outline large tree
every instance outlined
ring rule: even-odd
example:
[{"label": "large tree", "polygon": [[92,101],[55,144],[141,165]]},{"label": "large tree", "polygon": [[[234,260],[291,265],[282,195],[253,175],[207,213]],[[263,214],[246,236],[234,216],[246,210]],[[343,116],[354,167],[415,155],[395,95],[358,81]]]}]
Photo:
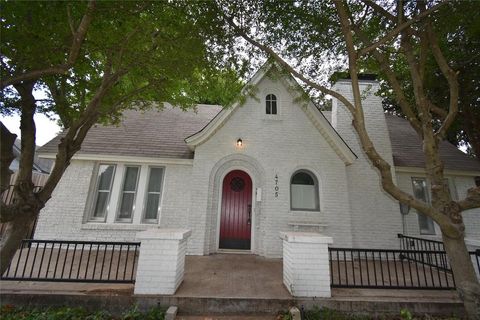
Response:
[{"label": "large tree", "polygon": [[[219,48],[221,37],[207,33],[196,20],[198,10],[181,2],[130,1],[126,2],[103,1],[99,2],[93,0],[86,2],[20,2],[10,1],[2,3],[1,18],[2,22],[1,71],[1,114],[20,113],[21,145],[20,165],[15,186],[16,201],[9,205],[1,202],[0,221],[9,224],[0,244],[0,275],[5,271],[33,221],[49,199],[75,153],[80,150],[82,143],[90,128],[96,123],[115,123],[120,119],[122,111],[126,108],[141,109],[161,106],[166,101],[185,108],[193,105],[197,100],[222,103],[230,98],[239,85],[236,75],[230,71],[217,72],[218,68],[224,66],[224,54]],[[58,117],[65,130],[58,147],[55,164],[46,183],[40,191],[35,192],[32,180],[32,167],[35,151],[36,126],[33,117],[36,112]],[[15,136],[1,123],[1,192],[8,187],[11,173],[8,168],[13,158],[12,147]],[[209,90],[218,94],[217,100],[213,101]]]},{"label": "large tree", "polygon": [[[442,23],[434,23],[433,27],[438,37],[440,47],[451,67],[458,72],[459,92],[459,111],[454,122],[447,132],[446,140],[466,150],[468,154],[480,159],[480,100],[477,95],[480,90],[480,34],[480,3],[476,1],[456,1],[441,7],[435,15],[435,20]],[[432,115],[434,123],[446,115],[448,111],[449,94],[448,85],[442,78],[442,73],[433,56],[427,55],[425,78],[427,95],[439,108],[437,113]],[[368,59],[364,62],[366,68],[376,73],[380,76],[382,86],[379,94],[383,97],[384,109],[403,116],[400,106],[396,103],[392,89],[375,59]],[[413,103],[414,99],[413,86],[409,73],[408,63],[403,56],[391,56],[393,69],[399,79],[407,98]]]},{"label": "large tree", "polygon": [[[456,281],[456,285],[470,319],[478,319],[480,304],[480,287],[464,241],[465,229],[462,217],[462,211],[480,207],[480,187],[470,189],[466,198],[459,201],[454,200],[444,182],[444,166],[439,154],[439,145],[456,119],[459,108],[459,74],[447,59],[439,39],[435,26],[443,22],[437,17],[438,9],[451,4],[443,1],[373,1],[365,0],[353,1],[333,0],[328,2],[317,0],[274,2],[266,0],[252,3],[217,1],[218,13],[233,32],[274,60],[305,85],[338,99],[352,115],[354,128],[358,135],[361,146],[367,157],[378,172],[383,189],[395,199],[414,208],[420,213],[432,218],[440,227],[444,244]],[[370,138],[366,128],[358,76],[367,60],[372,60],[382,72],[392,91],[392,95],[410,124],[422,140],[425,162],[425,172],[430,183],[431,203],[423,202],[396,186],[391,166],[379,153]],[[352,85],[353,101],[330,89],[325,80],[319,81],[321,67],[331,61],[332,69],[348,67]],[[446,107],[442,109],[428,93],[429,86],[427,73],[438,69],[438,79],[446,89]],[[398,61],[404,61],[409,81],[412,85],[412,99],[408,98],[407,93],[393,66]],[[435,64],[435,68],[427,68],[427,60]]]}]

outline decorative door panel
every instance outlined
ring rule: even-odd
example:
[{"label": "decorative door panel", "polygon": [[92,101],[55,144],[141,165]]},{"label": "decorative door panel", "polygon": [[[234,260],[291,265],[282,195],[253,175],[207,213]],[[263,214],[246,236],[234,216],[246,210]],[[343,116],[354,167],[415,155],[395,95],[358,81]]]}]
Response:
[{"label": "decorative door panel", "polygon": [[251,232],[252,188],[252,182],[250,177],[246,172],[239,170],[234,170],[226,175],[223,182],[220,229],[220,241],[219,245],[220,249],[236,249],[249,250],[251,246]]}]

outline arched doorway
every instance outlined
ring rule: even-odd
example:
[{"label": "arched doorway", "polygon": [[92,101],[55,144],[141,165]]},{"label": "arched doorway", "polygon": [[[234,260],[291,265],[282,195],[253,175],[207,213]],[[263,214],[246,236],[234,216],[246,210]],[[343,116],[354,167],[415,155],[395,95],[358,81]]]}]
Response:
[{"label": "arched doorway", "polygon": [[226,175],[223,181],[220,224],[219,249],[231,249],[250,250],[251,246],[252,205],[252,181],[250,177],[246,172],[239,170],[233,170]]}]

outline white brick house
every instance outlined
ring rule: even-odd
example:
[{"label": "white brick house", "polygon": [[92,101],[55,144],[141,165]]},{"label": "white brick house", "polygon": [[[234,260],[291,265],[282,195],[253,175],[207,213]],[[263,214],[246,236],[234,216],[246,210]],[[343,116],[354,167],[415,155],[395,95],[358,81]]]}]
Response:
[{"label": "white brick house", "polygon": [[[245,101],[224,109],[219,106],[199,105],[195,111],[185,112],[167,105],[163,111],[125,111],[122,124],[117,127],[95,126],[88,135],[81,150],[74,158],[47,205],[40,214],[35,235],[39,239],[55,239],[133,241],[137,232],[153,228],[184,228],[193,231],[186,247],[189,254],[204,255],[230,249],[245,250],[265,257],[282,257],[282,243],[278,232],[295,230],[319,232],[333,238],[333,246],[341,247],[397,248],[399,244],[396,233],[433,236],[439,235],[435,225],[412,210],[407,216],[401,216],[398,203],[382,190],[378,175],[362,151],[347,112],[341,104],[334,100],[332,112],[320,112],[311,102],[300,99],[300,93],[294,80],[276,73],[275,66],[263,67],[248,83],[255,88]],[[395,169],[396,181],[401,188],[427,200],[425,174],[422,168],[421,144],[405,120],[384,114],[379,97],[369,93],[364,104],[368,130],[378,150]],[[464,197],[468,188],[475,186],[475,177],[480,175],[480,163],[468,157],[449,144],[445,142],[442,147],[449,184],[455,197]],[[480,222],[473,213],[465,212],[467,238],[473,244],[480,242]],[[57,137],[40,150],[42,157],[54,157]],[[340,80],[334,89],[351,98],[349,80]],[[361,87],[377,87],[376,81],[364,80]]]}]

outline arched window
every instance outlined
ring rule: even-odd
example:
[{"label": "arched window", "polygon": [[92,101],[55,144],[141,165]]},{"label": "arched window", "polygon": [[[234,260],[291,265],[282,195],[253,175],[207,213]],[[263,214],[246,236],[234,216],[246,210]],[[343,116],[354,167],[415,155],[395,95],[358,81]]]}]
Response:
[{"label": "arched window", "polygon": [[305,170],[297,170],[292,176],[290,185],[291,205],[291,210],[319,211],[319,199],[318,182],[314,174],[309,171]]},{"label": "arched window", "polygon": [[277,99],[275,95],[273,94],[268,94],[266,97],[266,114],[270,114],[275,115],[277,114]]}]

